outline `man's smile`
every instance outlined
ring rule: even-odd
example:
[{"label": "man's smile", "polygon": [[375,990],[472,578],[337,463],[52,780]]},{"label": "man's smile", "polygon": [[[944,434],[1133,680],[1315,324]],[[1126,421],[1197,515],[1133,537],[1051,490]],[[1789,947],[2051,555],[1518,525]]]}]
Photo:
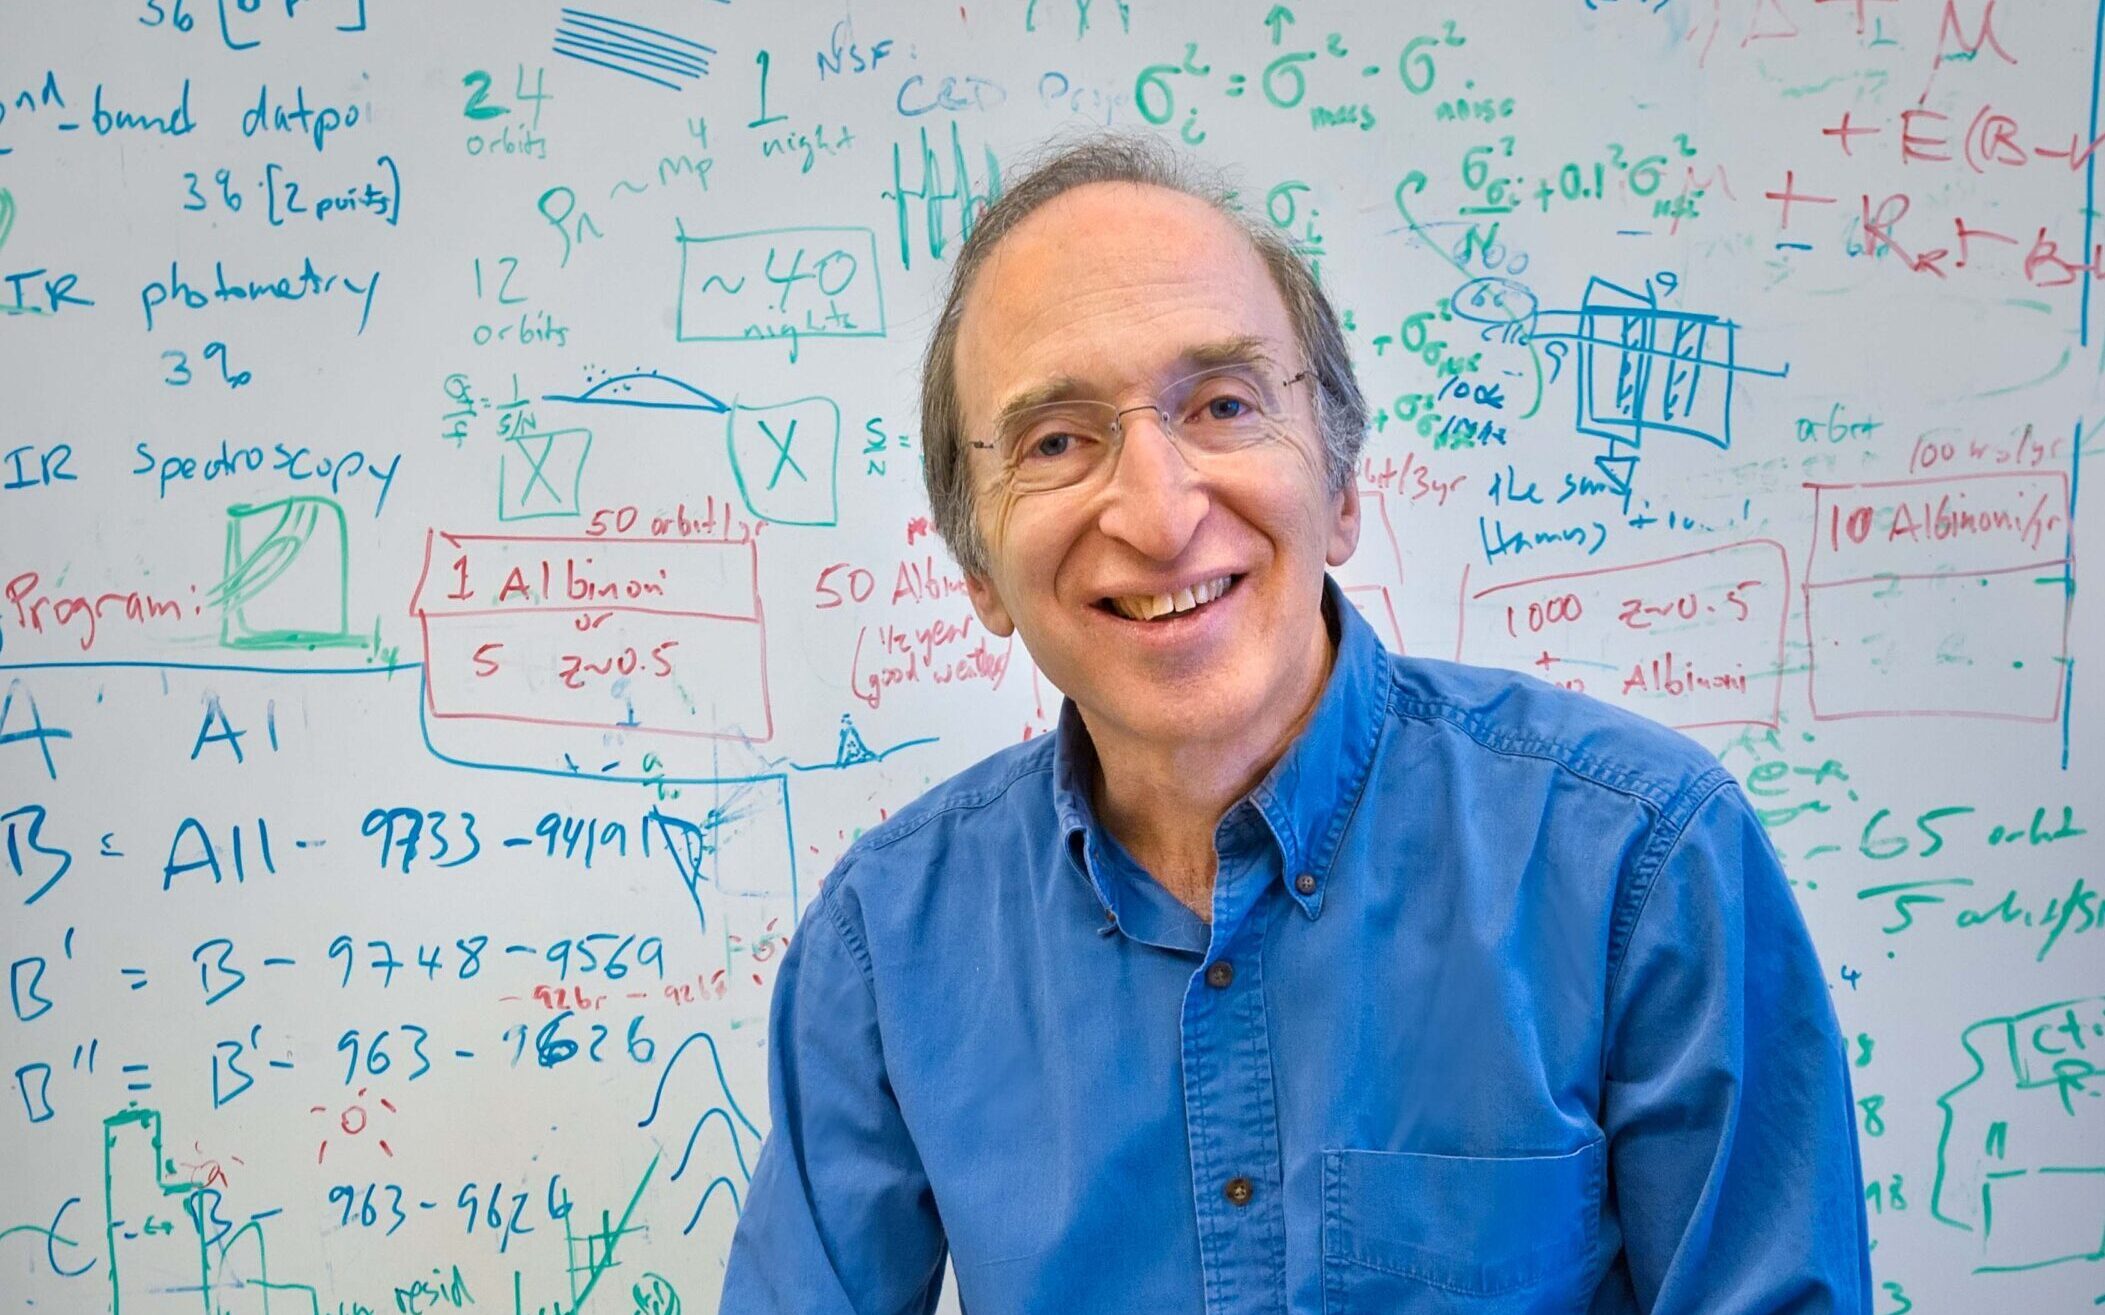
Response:
[{"label": "man's smile", "polygon": [[1158,593],[1130,593],[1111,595],[1099,600],[1097,606],[1132,621],[1152,621],[1195,611],[1211,603],[1227,592],[1242,576],[1236,573],[1228,573]]}]

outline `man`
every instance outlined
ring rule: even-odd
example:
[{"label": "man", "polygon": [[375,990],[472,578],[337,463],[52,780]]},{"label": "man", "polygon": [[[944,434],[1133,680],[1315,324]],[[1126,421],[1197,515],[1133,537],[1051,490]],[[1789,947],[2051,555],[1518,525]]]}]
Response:
[{"label": "man", "polygon": [[803,919],[780,971],[771,1020],[771,1130],[755,1171],[725,1277],[723,1311],[900,1312],[934,1308],[947,1246],[969,1312],[1868,1312],[1872,1306],[1845,1052],[1811,945],[1763,830],[1724,769],[1682,736],[1523,676],[1389,656],[1325,572],[1354,551],[1361,515],[1353,474],[1366,415],[1333,310],[1278,236],[1241,219],[1158,147],[1114,137],[1070,148],[1007,190],[963,247],[924,370],[924,443],[931,503],[989,630],[1017,634],[1067,698],[1056,734],[1002,751],[933,790],[852,845]]}]

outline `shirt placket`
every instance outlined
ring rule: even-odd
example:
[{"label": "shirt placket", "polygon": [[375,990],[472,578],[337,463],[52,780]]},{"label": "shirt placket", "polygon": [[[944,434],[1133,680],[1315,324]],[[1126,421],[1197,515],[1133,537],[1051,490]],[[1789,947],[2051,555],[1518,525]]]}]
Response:
[{"label": "shirt placket", "polygon": [[1268,848],[1245,840],[1236,863],[1222,855],[1212,934],[1202,963],[1187,985],[1181,1016],[1184,1098],[1206,1311],[1223,1313],[1285,1308],[1285,1221],[1279,1135],[1263,983],[1262,946],[1274,901],[1269,898],[1276,862]]}]

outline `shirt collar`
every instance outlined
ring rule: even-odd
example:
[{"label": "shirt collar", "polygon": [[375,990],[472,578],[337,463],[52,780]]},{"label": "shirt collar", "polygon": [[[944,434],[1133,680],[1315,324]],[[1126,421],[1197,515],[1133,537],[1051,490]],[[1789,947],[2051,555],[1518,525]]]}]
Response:
[{"label": "shirt collar", "polygon": [[[1322,605],[1335,633],[1335,657],[1323,693],[1306,727],[1246,798],[1263,819],[1281,848],[1286,891],[1311,919],[1319,913],[1338,845],[1365,788],[1387,706],[1390,659],[1375,633],[1332,578],[1325,576]],[[1075,703],[1063,698],[1054,751],[1055,807],[1070,863],[1091,886],[1109,921],[1115,921],[1119,901],[1092,856],[1097,847],[1090,843],[1101,827],[1089,798],[1095,768],[1094,751]]]}]

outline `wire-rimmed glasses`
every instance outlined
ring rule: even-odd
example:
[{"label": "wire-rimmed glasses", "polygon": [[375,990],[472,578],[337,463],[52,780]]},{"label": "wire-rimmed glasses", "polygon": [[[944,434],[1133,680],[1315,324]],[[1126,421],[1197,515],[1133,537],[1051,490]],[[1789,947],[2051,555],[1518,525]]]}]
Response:
[{"label": "wire-rimmed glasses", "polygon": [[1059,400],[1017,408],[998,420],[992,441],[971,441],[971,446],[995,451],[1003,484],[1016,493],[1048,492],[1077,485],[1116,462],[1125,434],[1123,417],[1136,411],[1152,411],[1188,463],[1240,451],[1285,437],[1288,389],[1311,377],[1306,369],[1288,376],[1266,357],[1259,357],[1210,367],[1176,379],[1161,389],[1154,402],[1120,409],[1107,402],[1084,399]]}]

